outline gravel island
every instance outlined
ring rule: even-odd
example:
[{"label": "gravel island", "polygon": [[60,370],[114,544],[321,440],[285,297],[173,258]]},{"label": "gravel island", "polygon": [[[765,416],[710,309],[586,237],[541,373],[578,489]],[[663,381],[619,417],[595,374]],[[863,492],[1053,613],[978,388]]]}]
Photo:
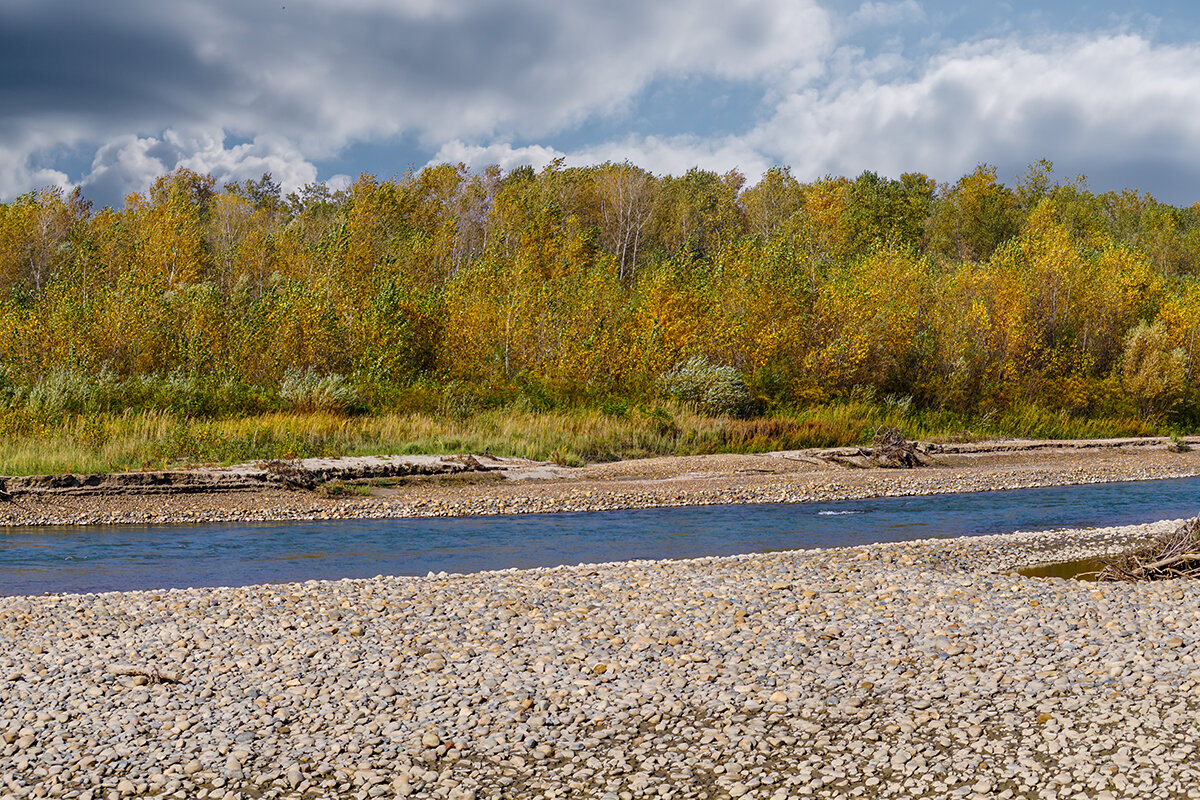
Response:
[{"label": "gravel island", "polygon": [[1170,522],[1129,528],[1016,534],[679,561],[613,563],[521,571],[150,592],[0,598],[0,798],[409,798],[732,798],[846,797],[1013,798],[1199,797],[1200,585],[1183,581],[1115,585],[1016,576],[1013,568],[1110,552],[1168,529]]},{"label": "gravel island", "polygon": [[[637,459],[569,468],[551,464],[486,456],[381,456],[338,459],[306,459],[293,466],[322,479],[358,479],[362,494],[291,489],[254,464],[100,476],[39,476],[31,478],[0,478],[0,526],[218,522],[360,518],[398,518],[567,512],[742,503],[789,503],[1200,476],[1200,437],[1191,437],[1183,450],[1166,438],[1067,441],[1003,440],[957,444],[921,443],[924,467],[913,469],[870,468],[850,464],[856,449],[816,450]],[[373,475],[386,477],[369,486],[360,482]]]}]

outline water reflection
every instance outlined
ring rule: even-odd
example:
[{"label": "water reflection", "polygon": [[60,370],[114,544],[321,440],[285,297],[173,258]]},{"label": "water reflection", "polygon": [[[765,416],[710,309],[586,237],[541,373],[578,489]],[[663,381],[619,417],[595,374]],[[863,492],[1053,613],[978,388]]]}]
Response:
[{"label": "water reflection", "polygon": [[1026,577],[1074,579],[1090,581],[1095,581],[1100,571],[1104,569],[1107,563],[1105,559],[1084,559],[1043,565],[1017,570],[1018,574]]}]

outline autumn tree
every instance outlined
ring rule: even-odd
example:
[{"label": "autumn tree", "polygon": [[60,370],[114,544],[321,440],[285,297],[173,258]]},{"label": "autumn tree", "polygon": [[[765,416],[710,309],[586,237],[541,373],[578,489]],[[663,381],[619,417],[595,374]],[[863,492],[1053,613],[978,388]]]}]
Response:
[{"label": "autumn tree", "polygon": [[679,178],[667,178],[663,184],[657,224],[660,239],[671,254],[685,254],[694,261],[703,261],[715,258],[721,251],[739,238],[745,231],[742,211],[738,204],[739,193],[745,181],[744,176],[735,170],[722,175],[693,167]]},{"label": "autumn tree", "polygon": [[946,260],[984,261],[1003,243],[1018,233],[1022,222],[1017,195],[998,182],[995,168],[988,165],[981,165],[970,175],[962,177],[953,187],[945,187],[934,206],[926,228],[931,252]]},{"label": "autumn tree", "polygon": [[771,167],[756,185],[742,192],[741,201],[749,230],[766,239],[778,234],[786,223],[803,207],[803,193],[801,185],[792,175],[789,167]]},{"label": "autumn tree", "polygon": [[600,199],[602,244],[617,259],[619,276],[623,281],[635,272],[643,234],[652,216],[656,185],[653,175],[626,162],[619,164],[606,163],[599,168],[595,184]]}]

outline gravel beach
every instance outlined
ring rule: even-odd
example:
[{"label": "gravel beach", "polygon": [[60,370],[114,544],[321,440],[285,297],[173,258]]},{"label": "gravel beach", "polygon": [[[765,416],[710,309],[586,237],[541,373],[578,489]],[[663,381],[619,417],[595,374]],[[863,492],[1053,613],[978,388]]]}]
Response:
[{"label": "gravel beach", "polygon": [[[826,460],[838,450],[820,450],[639,459],[566,468],[551,464],[480,456],[492,471],[452,475],[412,476],[381,486],[360,486],[370,494],[337,496],[270,485],[206,491],[204,478],[213,486],[236,486],[247,466],[182,470],[158,476],[192,484],[184,487],[80,487],[19,494],[0,504],[0,527],[23,525],[157,523],[431,517],[588,511],[740,503],[786,503],[980,491],[1180,477],[1200,475],[1200,438],[1193,437],[1191,450],[1177,451],[1167,439],[1093,440],[1074,442],[1010,440],[958,445],[931,445],[925,466],[917,469],[856,468]],[[420,456],[365,459],[313,459],[299,465],[332,472],[341,462],[349,475],[364,462],[395,466],[406,460],[439,460]],[[143,478],[145,474],[111,476]]]},{"label": "gravel beach", "polygon": [[0,797],[343,798],[720,798],[857,797],[1012,798],[1200,797],[1197,715],[1200,711],[1200,584],[1183,581],[1121,586],[1015,576],[1014,567],[1110,552],[1166,530],[1175,522],[1127,528],[1030,533],[668,562],[632,562],[519,571],[154,592],[0,598]]}]

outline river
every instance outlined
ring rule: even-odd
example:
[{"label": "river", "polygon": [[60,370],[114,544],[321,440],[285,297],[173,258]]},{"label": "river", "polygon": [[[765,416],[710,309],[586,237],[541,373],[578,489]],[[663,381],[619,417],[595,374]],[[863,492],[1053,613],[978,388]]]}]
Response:
[{"label": "river", "polygon": [[0,595],[9,595],[235,585],[435,572],[463,572],[638,559],[667,559],[1035,530],[1134,524],[1200,514],[1200,477],[1191,478],[800,504],[732,505],[559,514],[413,519],[175,525],[63,526],[13,528],[0,532]]}]

